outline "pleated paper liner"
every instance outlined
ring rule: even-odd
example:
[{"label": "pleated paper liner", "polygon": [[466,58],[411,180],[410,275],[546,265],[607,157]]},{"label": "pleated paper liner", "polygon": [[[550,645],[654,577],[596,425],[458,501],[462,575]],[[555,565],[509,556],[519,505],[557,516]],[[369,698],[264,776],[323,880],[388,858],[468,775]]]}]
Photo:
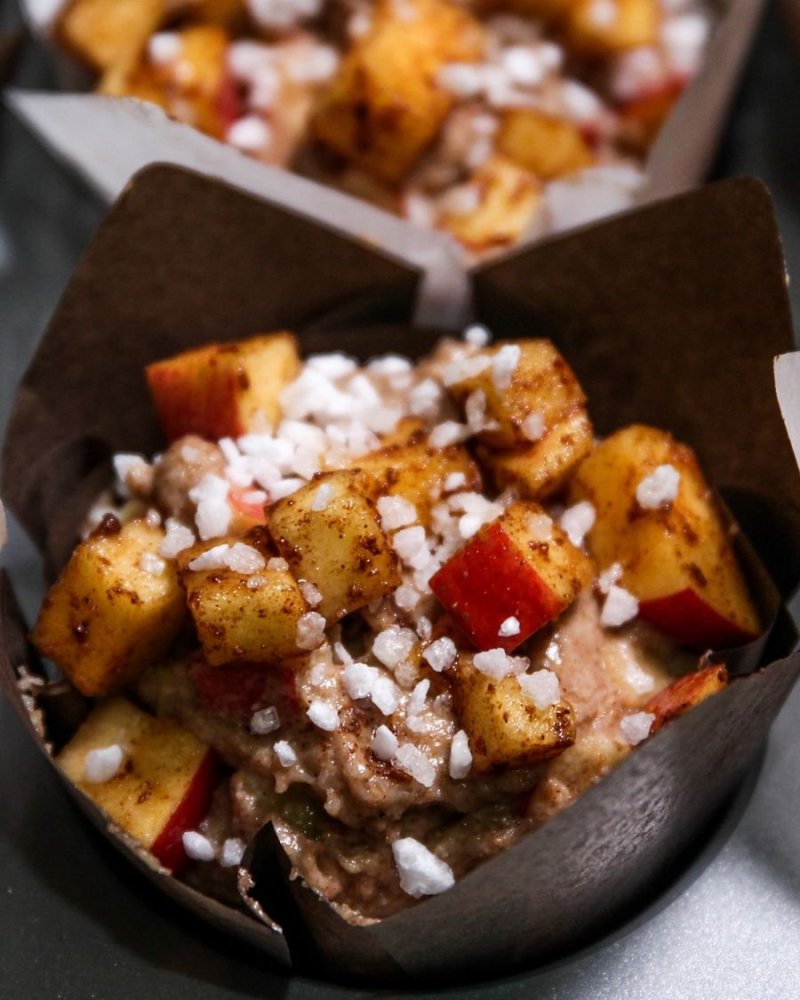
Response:
[{"label": "pleated paper liner", "polygon": [[[728,688],[657,733],[564,813],[468,875],[451,890],[374,925],[352,926],[290,874],[287,861],[269,828],[249,846],[240,880],[245,897],[241,910],[212,901],[159,870],[115,829],[107,834],[154,882],[196,914],[257,945],[277,962],[335,977],[398,984],[499,974],[568,954],[652,900],[708,830],[756,757],[800,669],[793,628],[781,606],[800,580],[800,480],[775,397],[772,358],[793,346],[783,261],[770,198],[759,182],[739,179],[676,198],[526,250],[469,275],[477,317],[499,337],[550,336],[560,346],[586,388],[591,413],[601,434],[635,420],[656,423],[692,445],[749,538],[741,547],[754,595],[774,627],[758,641],[728,657],[736,677]],[[422,270],[283,209],[182,169],[157,165],[138,175],[106,218],[68,287],[19,390],[5,443],[2,496],[42,550],[49,577],[68,557],[81,516],[110,473],[109,457],[115,450],[153,452],[162,446],[143,373],[145,363],[197,344],[281,328],[297,330],[304,351],[343,350],[363,358],[391,351],[421,355],[440,332],[410,325],[420,296],[431,292]],[[45,754],[68,738],[85,708],[82,700],[59,684],[38,695],[28,675],[41,669],[28,646],[9,580],[3,579],[0,672],[7,692]],[[105,820],[75,789],[71,792],[102,829]]]}]

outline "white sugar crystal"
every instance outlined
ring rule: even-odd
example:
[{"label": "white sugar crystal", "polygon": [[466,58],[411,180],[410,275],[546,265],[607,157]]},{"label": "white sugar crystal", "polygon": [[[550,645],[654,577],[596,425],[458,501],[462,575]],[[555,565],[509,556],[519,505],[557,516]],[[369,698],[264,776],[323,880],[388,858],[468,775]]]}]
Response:
[{"label": "white sugar crystal", "polygon": [[410,372],[413,368],[411,361],[407,358],[403,356],[395,354],[389,354],[371,360],[367,366],[368,370],[379,375],[393,375]]},{"label": "white sugar crystal", "polygon": [[128,476],[133,470],[148,469],[148,464],[143,456],[136,454],[118,453],[113,456],[113,464],[116,476],[125,493],[127,493],[127,480]]},{"label": "white sugar crystal", "polygon": [[250,731],[255,735],[266,735],[275,731],[280,727],[280,719],[278,711],[273,705],[255,712],[251,717],[250,722]]},{"label": "white sugar crystal", "polygon": [[429,641],[432,635],[433,628],[431,621],[424,615],[418,619],[416,626],[417,635],[425,642]]},{"label": "white sugar crystal", "polygon": [[427,678],[416,684],[409,698],[406,710],[409,716],[413,716],[419,714],[424,707],[427,696],[430,686],[430,682]]},{"label": "white sugar crystal", "polygon": [[619,562],[613,563],[598,575],[597,582],[597,586],[600,592],[604,594],[608,594],[611,588],[619,581],[623,574],[623,568]]},{"label": "white sugar crystal", "polygon": [[710,29],[709,21],[705,15],[698,13],[688,13],[684,15],[665,19],[660,37],[673,72],[684,75],[693,75],[698,69]]},{"label": "white sugar crystal", "polygon": [[642,46],[617,54],[613,70],[612,87],[614,96],[623,101],[632,99],[645,91],[655,89],[663,81],[665,69],[660,52],[656,48]]},{"label": "white sugar crystal", "polygon": [[228,530],[232,513],[227,501],[230,484],[223,478],[207,473],[195,487],[189,491],[189,498],[197,504],[195,520],[200,538],[204,540],[226,534]]},{"label": "white sugar crystal", "polygon": [[513,375],[519,364],[522,349],[516,344],[506,344],[492,357],[492,376],[495,387],[498,391],[502,391],[510,387]]},{"label": "white sugar crystal", "polygon": [[327,508],[334,495],[334,488],[331,483],[326,482],[318,487],[311,505],[311,510],[315,512],[322,512]]},{"label": "white sugar crystal", "polygon": [[593,26],[600,28],[609,28],[615,24],[619,16],[619,10],[615,0],[592,0],[586,12],[587,18]]},{"label": "white sugar crystal", "polygon": [[400,697],[398,689],[395,683],[388,677],[379,674],[373,683],[371,688],[370,697],[373,703],[383,714],[388,716],[393,714],[399,706],[400,701]]},{"label": "white sugar crystal", "polygon": [[443,373],[443,381],[446,386],[456,384],[467,379],[476,377],[488,369],[492,365],[492,360],[487,354],[476,354],[471,356],[456,359],[446,366]]},{"label": "white sugar crystal", "polygon": [[582,545],[586,534],[590,531],[594,524],[596,516],[595,507],[588,501],[580,501],[564,511],[559,520],[560,526],[567,534],[571,543],[578,548]]},{"label": "white sugar crystal", "polygon": [[487,408],[487,398],[484,390],[476,390],[467,397],[465,404],[465,414],[468,426],[472,434],[476,434],[487,428],[486,414]]},{"label": "white sugar crystal", "polygon": [[337,379],[354,373],[357,369],[357,362],[343,353],[334,352],[312,355],[306,359],[306,365],[329,379]]},{"label": "white sugar crystal", "polygon": [[224,557],[225,564],[233,571],[246,575],[252,574],[264,569],[266,564],[264,557],[257,549],[242,542],[235,542]]},{"label": "white sugar crystal", "polygon": [[267,561],[266,568],[271,571],[288,572],[289,570],[289,563],[281,557],[272,557]]},{"label": "white sugar crystal", "polygon": [[226,557],[231,547],[226,542],[207,549],[188,563],[188,569],[192,571],[203,571],[218,570],[227,568]]},{"label": "white sugar crystal", "polygon": [[541,439],[545,432],[545,423],[542,414],[538,412],[530,412],[523,420],[521,424],[521,430],[526,439],[532,442],[535,442]]},{"label": "white sugar crystal", "polygon": [[283,30],[293,27],[301,21],[314,17],[320,12],[323,0],[247,0],[247,7],[251,17],[258,26],[268,31],[275,30]]},{"label": "white sugar crystal", "polygon": [[342,642],[338,641],[334,643],[333,648],[337,658],[341,664],[349,664],[353,662],[353,658]]},{"label": "white sugar crystal", "polygon": [[250,80],[256,72],[264,66],[270,64],[272,57],[272,50],[268,46],[248,40],[239,40],[231,42],[227,50],[227,66],[231,73],[237,78],[244,81]]},{"label": "white sugar crystal", "polygon": [[[471,345],[480,348],[484,347],[491,341],[491,334],[487,327],[480,324],[473,324],[465,329],[463,336],[465,341]],[[494,119],[490,119],[491,123],[494,125]]]},{"label": "white sugar crystal", "polygon": [[392,531],[414,523],[417,519],[416,507],[406,499],[398,496],[386,496],[378,498],[377,507],[381,520],[381,524],[384,531]]},{"label": "white sugar crystal", "polygon": [[510,656],[501,648],[496,648],[474,654],[473,665],[482,673],[495,680],[500,680],[515,673],[519,673],[529,665],[529,660],[524,657],[516,657]]},{"label": "white sugar crystal", "polygon": [[118,773],[125,756],[123,749],[117,743],[104,747],[91,750],[87,753],[84,763],[83,777],[85,781],[95,784],[105,783],[111,780]]},{"label": "white sugar crystal", "polygon": [[250,114],[242,117],[232,123],[226,130],[225,139],[228,144],[244,152],[259,152],[267,148],[272,140],[272,130],[265,120],[258,115]]},{"label": "white sugar crystal", "polygon": [[468,736],[464,730],[458,730],[451,741],[449,768],[450,777],[456,780],[460,780],[467,776],[471,768],[473,758],[469,746]]},{"label": "white sugar crystal", "polygon": [[438,412],[442,396],[442,388],[433,378],[426,378],[413,387],[408,395],[409,406],[411,413],[419,417],[434,418]]},{"label": "white sugar crystal", "polygon": [[424,651],[422,655],[423,659],[429,664],[434,671],[440,672],[449,667],[454,663],[457,655],[457,649],[455,644],[451,638],[446,636],[442,636],[429,645]]},{"label": "white sugar crystal", "polygon": [[445,493],[450,493],[463,488],[466,484],[466,475],[462,472],[455,472],[448,474],[443,483],[443,488]]},{"label": "white sugar crystal", "polygon": [[406,743],[399,746],[393,758],[395,765],[408,774],[425,787],[431,788],[435,779],[435,768],[431,760],[414,744]]},{"label": "white sugar crystal", "polygon": [[223,841],[219,860],[221,867],[235,867],[240,865],[246,848],[245,842],[238,838],[228,838]]},{"label": "white sugar crystal", "polygon": [[605,600],[601,613],[601,624],[607,627],[619,627],[638,615],[639,605],[637,598],[622,587],[612,585]]},{"label": "white sugar crystal", "polygon": [[157,527],[161,525],[162,521],[161,513],[154,508],[150,508],[145,515],[145,522],[151,527]]},{"label": "white sugar crystal", "polygon": [[419,602],[422,595],[413,585],[405,584],[397,588],[394,594],[394,601],[397,607],[401,610],[409,612],[413,610]]},{"label": "white sugar crystal", "polygon": [[527,527],[532,541],[540,543],[544,543],[548,542],[552,539],[553,529],[553,521],[548,515],[541,513],[529,513],[526,520]]},{"label": "white sugar crystal", "polygon": [[270,485],[269,490],[271,500],[276,501],[284,498],[292,494],[305,485],[305,480],[300,478],[290,477],[278,481]]},{"label": "white sugar crystal", "polygon": [[643,509],[658,509],[671,505],[678,496],[680,481],[680,473],[675,467],[669,464],[663,464],[656,467],[653,472],[641,480],[636,489],[636,500]]},{"label": "white sugar crystal", "polygon": [[464,440],[469,431],[468,427],[457,422],[451,420],[442,422],[434,427],[429,436],[429,442],[432,448],[445,448]]},{"label": "white sugar crystal", "polygon": [[421,525],[399,529],[393,537],[392,544],[400,559],[406,564],[415,569],[420,569],[426,564],[430,557],[430,552],[427,545],[425,530]]},{"label": "white sugar crystal", "polygon": [[440,200],[440,208],[442,212],[456,216],[468,215],[476,211],[480,204],[480,192],[476,184],[467,183],[451,188]]},{"label": "white sugar crystal", "polygon": [[381,725],[375,731],[371,740],[370,748],[375,756],[379,759],[385,761],[390,761],[394,756],[398,748],[398,740],[394,733],[385,725]]},{"label": "white sugar crystal", "polygon": [[594,92],[584,85],[574,80],[565,80],[562,85],[561,96],[565,112],[569,117],[578,122],[586,122],[597,117],[602,111],[602,102]]},{"label": "white sugar crystal", "polygon": [[339,725],[339,716],[335,707],[328,702],[320,699],[316,699],[311,702],[306,714],[313,724],[324,731],[331,732],[335,731]]},{"label": "white sugar crystal", "polygon": [[162,557],[170,559],[175,557],[178,553],[195,544],[196,538],[191,529],[172,518],[168,518],[165,525],[166,533],[158,551]]},{"label": "white sugar crystal", "polygon": [[483,521],[479,514],[465,514],[459,519],[458,526],[460,536],[465,540],[471,538],[482,527]]},{"label": "white sugar crystal", "polygon": [[518,679],[519,685],[525,694],[534,704],[537,709],[543,710],[555,704],[560,700],[561,694],[559,680],[555,673],[547,669],[541,669],[529,674],[519,674]]},{"label": "white sugar crystal", "polygon": [[443,66],[436,75],[436,82],[447,91],[459,98],[468,98],[476,95],[481,91],[483,84],[482,76],[478,67],[470,63],[450,63]]},{"label": "white sugar crystal", "polygon": [[393,856],[400,880],[401,889],[414,898],[438,894],[447,890],[455,884],[455,878],[450,867],[414,838],[407,837],[396,840],[392,845]]},{"label": "white sugar crystal", "polygon": [[294,765],[298,760],[296,752],[290,744],[284,740],[276,741],[273,747],[274,752],[279,762],[282,767],[288,767]]},{"label": "white sugar crystal", "polygon": [[296,638],[298,648],[306,650],[313,650],[320,646],[324,640],[325,629],[327,624],[325,618],[317,612],[311,611],[301,616],[297,623]]},{"label": "white sugar crystal", "polygon": [[254,591],[266,585],[268,581],[265,577],[258,574],[251,574],[245,582],[245,586],[250,590]]},{"label": "white sugar crystal", "polygon": [[534,87],[542,81],[546,72],[546,67],[539,52],[530,46],[516,45],[503,50],[501,57],[503,66],[513,83],[523,87]]},{"label": "white sugar crystal", "polygon": [[375,683],[380,675],[378,668],[361,663],[352,661],[345,666],[342,673],[343,683],[348,695],[355,700],[370,697]]},{"label": "white sugar crystal", "polygon": [[165,66],[175,61],[181,56],[182,42],[179,34],[175,32],[158,32],[150,37],[147,46],[148,59],[156,66]]},{"label": "white sugar crystal", "polygon": [[145,550],[141,555],[138,561],[138,567],[141,571],[154,576],[162,576],[166,569],[166,560],[159,555]]},{"label": "white sugar crystal", "polygon": [[318,607],[323,602],[323,596],[316,586],[309,581],[304,580],[299,582],[299,587],[306,602],[312,608]]},{"label": "white sugar crystal", "polygon": [[208,838],[196,831],[185,831],[182,836],[182,845],[187,856],[191,859],[196,861],[209,862],[215,860],[215,853],[214,846]]},{"label": "white sugar crystal", "polygon": [[502,622],[498,630],[498,636],[503,637],[509,637],[519,635],[521,630],[518,618],[514,616],[510,616]]},{"label": "white sugar crystal", "polygon": [[655,719],[655,715],[644,712],[639,712],[625,717],[621,720],[620,727],[623,736],[628,743],[633,746],[639,744],[649,736],[652,725]]},{"label": "white sugar crystal", "polygon": [[624,670],[624,680],[635,694],[646,694],[654,690],[655,684],[653,676],[646,671],[633,659],[630,659],[625,661]]},{"label": "white sugar crystal", "polygon": [[550,42],[544,42],[539,45],[538,49],[539,55],[546,69],[551,71],[555,71],[560,69],[563,63],[564,57],[563,49],[557,44]]},{"label": "white sugar crystal", "polygon": [[218,445],[225,459],[226,463],[230,464],[239,461],[241,457],[239,450],[235,442],[229,436],[218,440]]},{"label": "white sugar crystal", "polygon": [[248,490],[242,494],[241,498],[243,502],[249,505],[262,505],[266,504],[268,497],[266,492],[262,490]]}]

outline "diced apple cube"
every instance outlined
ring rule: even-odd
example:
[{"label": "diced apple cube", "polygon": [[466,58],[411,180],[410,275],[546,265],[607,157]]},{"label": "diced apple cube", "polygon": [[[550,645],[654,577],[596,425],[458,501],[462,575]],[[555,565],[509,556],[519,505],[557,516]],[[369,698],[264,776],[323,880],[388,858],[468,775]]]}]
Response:
[{"label": "diced apple cube", "polygon": [[[563,613],[593,577],[592,561],[570,542],[566,534],[552,521],[541,507],[532,502],[521,501],[511,505],[499,518],[485,526],[442,566],[430,581],[432,591],[479,650],[499,647],[510,652],[542,627]],[[511,635],[501,635],[501,625],[510,618],[517,619],[519,631]]]},{"label": "diced apple cube", "polygon": [[678,717],[728,685],[728,673],[725,665],[713,665],[687,674],[679,678],[651,699],[642,710],[655,716],[650,730],[651,734],[657,731],[673,719]]},{"label": "diced apple cube", "polygon": [[[139,709],[125,699],[117,697],[97,705],[56,759],[61,770],[110,820],[157,858],[164,867],[176,872],[186,865],[187,859],[182,842],[183,833],[195,829],[207,813],[218,775],[218,762],[213,752],[190,732],[171,720],[157,718]],[[122,762],[117,772],[106,780],[92,781],[87,778],[87,757],[93,751],[104,750],[118,746],[122,752]]]},{"label": "diced apple cube", "polygon": [[[447,388],[457,402],[463,405],[474,392],[481,391],[485,394],[487,418],[496,422],[497,428],[482,431],[479,436],[483,443],[496,448],[508,448],[530,444],[530,439],[526,432],[526,418],[536,415],[541,421],[545,432],[565,419],[575,411],[585,408],[586,398],[574,374],[560,353],[548,339],[534,339],[498,343],[482,352],[492,362],[483,371],[455,382]],[[502,368],[504,357],[518,350],[518,361],[510,372]],[[498,360],[501,351],[506,353]]]},{"label": "diced apple cube", "polygon": [[564,26],[568,45],[582,54],[603,57],[629,49],[657,44],[662,17],[658,0],[611,0],[607,3],[596,0],[575,0],[567,14]]},{"label": "diced apple cube", "polygon": [[475,772],[482,773],[501,768],[527,766],[555,757],[575,741],[574,713],[569,703],[562,699],[545,709],[539,709],[522,689],[516,676],[495,680],[478,671],[469,661],[470,657],[461,655],[455,675],[451,677],[455,711],[462,727],[468,736]]},{"label": "diced apple cube", "polygon": [[482,487],[481,473],[468,451],[461,444],[436,449],[423,440],[407,444],[391,444],[354,460],[353,464],[369,476],[374,483],[370,494],[376,501],[379,496],[401,496],[415,506],[419,523],[427,527],[430,523],[431,511],[441,494],[447,477],[454,473],[463,473],[464,483],[461,489],[467,491],[480,491]]},{"label": "diced apple cube", "polygon": [[189,664],[189,674],[200,701],[215,715],[248,727],[255,712],[271,707],[275,708],[281,724],[298,719],[303,711],[295,680],[295,673],[291,669],[258,663],[238,663],[221,666],[212,666],[199,657]]},{"label": "diced apple cube", "polygon": [[532,109],[521,108],[508,110],[503,116],[497,139],[497,150],[542,180],[550,180],[582,169],[592,164],[594,158],[588,143],[575,123],[553,117]]},{"label": "diced apple cube", "polygon": [[375,486],[360,470],[346,470],[317,475],[312,482],[271,506],[267,513],[269,530],[281,554],[287,561],[295,578],[312,583],[322,595],[322,603],[315,609],[330,624],[394,590],[401,582],[398,559],[381,527],[380,517],[370,496]]},{"label": "diced apple cube", "polygon": [[510,246],[518,242],[532,224],[535,214],[541,203],[542,193],[541,184],[533,174],[505,156],[495,154],[478,168],[469,180],[475,204],[469,205],[471,198],[467,196],[467,207],[452,208],[452,202],[439,217],[437,225],[451,234],[469,249],[476,253]]},{"label": "diced apple cube", "polygon": [[372,175],[389,183],[397,183],[404,177],[436,135],[455,98],[436,82],[437,72],[448,63],[477,61],[483,53],[484,38],[482,26],[466,9],[448,0],[404,0],[402,7],[389,0],[380,0],[375,7],[370,31],[350,47],[334,80],[321,98],[312,127],[316,138]]},{"label": "diced apple cube", "polygon": [[152,33],[156,31],[164,15],[164,0],[73,0],[67,6],[58,26],[59,35],[74,52],[96,69],[104,71],[114,67],[133,65]]},{"label": "diced apple cube", "polygon": [[[574,474],[570,488],[571,500],[588,500],[595,508],[596,520],[587,538],[590,551],[601,568],[619,562],[624,571],[619,584],[639,599],[639,616],[689,646],[699,648],[721,648],[746,642],[756,637],[761,629],[745,580],[735,558],[730,533],[714,495],[705,480],[694,453],[665,432],[646,426],[633,424],[602,441]],[[636,495],[643,483],[661,467],[670,467],[679,480],[674,497],[656,505],[643,505]]]},{"label": "diced apple cube", "polygon": [[482,466],[488,470],[497,489],[501,490],[512,487],[522,499],[543,499],[558,493],[566,483],[573,470],[591,451],[593,444],[593,429],[586,411],[579,409],[545,433],[542,438],[526,447],[499,450],[480,445],[478,453]]},{"label": "diced apple cube", "polygon": [[278,332],[226,344],[218,343],[188,351],[147,366],[146,374],[160,423],[167,439],[171,441],[191,433],[214,440],[266,429],[273,425],[281,415],[279,397],[282,389],[299,374],[300,364],[295,338],[288,332]]},{"label": "diced apple cube", "polygon": [[[196,545],[179,553],[180,578],[206,661],[213,666],[239,662],[276,664],[303,655],[303,650],[298,647],[297,633],[299,620],[309,610],[298,583],[289,571],[269,567],[270,552],[261,539],[263,532],[257,529],[243,538],[231,536]],[[243,571],[224,564],[226,559],[237,565],[234,549],[238,544],[237,552],[261,558],[262,566],[253,569],[246,565]],[[204,552],[214,563],[213,550],[222,551],[221,557],[209,568],[202,568]]]},{"label": "diced apple cube", "polygon": [[143,669],[163,656],[176,636],[185,618],[184,598],[172,563],[157,556],[165,532],[140,518],[122,525],[110,515],[92,535],[80,544],[45,599],[31,638],[41,654],[52,659],[79,690],[88,696],[106,695],[133,681]]}]

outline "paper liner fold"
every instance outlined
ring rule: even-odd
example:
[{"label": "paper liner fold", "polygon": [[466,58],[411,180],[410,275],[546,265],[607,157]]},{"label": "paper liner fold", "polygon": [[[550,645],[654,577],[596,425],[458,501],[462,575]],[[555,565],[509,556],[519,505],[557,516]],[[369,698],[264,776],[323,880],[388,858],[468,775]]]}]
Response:
[{"label": "paper liner fold", "polygon": [[[20,389],[5,442],[3,495],[56,568],[90,495],[106,472],[109,451],[153,451],[161,445],[141,369],[148,360],[203,342],[286,326],[297,330],[305,350],[345,349],[363,358],[390,350],[418,355],[434,343],[435,331],[397,326],[411,318],[418,271],[221,184],[172,168],[156,167],[137,177],[105,222],[73,278]],[[768,196],[756,182],[734,180],[528,250],[475,275],[477,314],[501,336],[552,335],[579,373],[601,432],[637,419],[660,423],[697,448],[710,478],[720,486],[785,596],[797,585],[800,483],[771,386],[771,356],[790,347],[792,336],[778,237]],[[568,810],[511,849],[466,876],[450,891],[375,925],[350,926],[291,874],[271,830],[264,830],[248,849],[249,898],[285,929],[283,936],[255,918],[208,900],[134,858],[172,897],[261,946],[269,955],[308,971],[387,982],[433,976],[466,977],[545,960],[587,942],[652,898],[698,844],[757,751],[800,669],[793,630],[782,612],[765,646],[736,651],[739,676],[730,687],[657,734]],[[0,671],[5,689],[31,725],[16,676],[29,659],[23,626],[4,585]],[[748,574],[759,599],[774,607],[771,586],[755,568]]]}]

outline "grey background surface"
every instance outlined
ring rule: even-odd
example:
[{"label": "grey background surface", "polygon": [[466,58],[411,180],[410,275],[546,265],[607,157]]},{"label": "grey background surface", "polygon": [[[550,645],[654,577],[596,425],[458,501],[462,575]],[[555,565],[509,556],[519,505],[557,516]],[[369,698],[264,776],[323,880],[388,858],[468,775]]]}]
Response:
[{"label": "grey background surface", "polygon": [[[5,701],[0,697],[0,998],[39,1000],[127,1000],[139,997],[209,1000],[243,997],[333,998],[354,995],[352,990],[286,976],[252,953],[187,918],[130,869],[75,810]],[[554,967],[455,991],[458,996],[508,1000],[527,996],[563,1000],[756,1000],[800,996],[800,768],[800,689],[790,699],[775,726],[760,772],[742,793],[728,820],[667,899],[658,901],[632,925],[595,948]],[[4,111],[0,119],[0,428],[4,427],[13,391],[53,308],[103,211]],[[768,182],[776,202],[790,275],[800,275],[800,67],[785,21],[771,8],[760,30],[714,170],[715,177],[755,174]],[[1,560],[14,573],[26,611],[33,612],[40,590],[38,562],[31,546],[12,522],[10,543]],[[40,57],[35,52],[25,57],[19,81],[31,85],[47,84],[47,72]],[[8,0],[0,4],[0,29],[14,20]],[[800,303],[800,289],[790,286],[796,316]]]}]

